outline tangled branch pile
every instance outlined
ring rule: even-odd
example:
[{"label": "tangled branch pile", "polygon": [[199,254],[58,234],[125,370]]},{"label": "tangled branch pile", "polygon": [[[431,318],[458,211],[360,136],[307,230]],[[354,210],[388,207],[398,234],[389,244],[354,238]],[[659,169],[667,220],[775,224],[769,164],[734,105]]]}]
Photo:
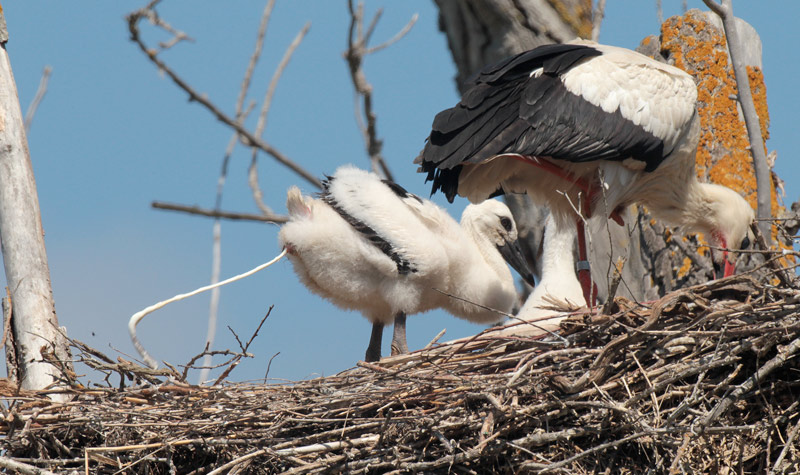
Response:
[{"label": "tangled branch pile", "polygon": [[57,472],[128,473],[310,473],[336,471],[351,473],[430,472],[636,473],[795,473],[800,470],[800,396],[800,291],[789,287],[763,285],[743,275],[677,291],[648,306],[619,300],[610,315],[574,315],[564,324],[563,337],[546,340],[495,337],[491,329],[477,336],[345,371],[337,375],[286,385],[231,385],[213,388],[184,386],[164,381],[126,389],[76,389],[71,403],[54,403],[36,394],[5,398],[11,405],[4,418],[3,464],[14,462]]}]

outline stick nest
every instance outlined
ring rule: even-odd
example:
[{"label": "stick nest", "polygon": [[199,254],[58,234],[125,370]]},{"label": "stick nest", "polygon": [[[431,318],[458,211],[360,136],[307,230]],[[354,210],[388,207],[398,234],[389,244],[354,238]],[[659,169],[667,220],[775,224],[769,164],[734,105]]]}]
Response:
[{"label": "stick nest", "polygon": [[[9,406],[4,415],[3,459],[62,473],[315,473],[322,472],[375,473],[397,472],[520,473],[797,473],[800,469],[799,404],[800,398],[800,291],[788,285],[764,285],[744,275],[676,291],[651,304],[635,304],[618,298],[608,315],[574,315],[562,323],[561,337],[532,338],[498,337],[493,328],[476,336],[350,369],[334,376],[281,385],[223,384],[212,387],[189,386],[135,365],[115,369],[137,384],[129,388],[81,388],[75,385],[69,403],[52,403],[44,394],[4,391]],[[80,359],[107,365],[88,349],[77,345]]]}]

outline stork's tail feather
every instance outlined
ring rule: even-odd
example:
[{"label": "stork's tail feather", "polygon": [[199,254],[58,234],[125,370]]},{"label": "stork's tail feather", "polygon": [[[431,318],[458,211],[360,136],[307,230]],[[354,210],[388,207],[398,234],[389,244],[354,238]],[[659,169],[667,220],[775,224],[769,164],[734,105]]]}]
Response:
[{"label": "stork's tail feather", "polygon": [[295,186],[289,188],[287,195],[287,200],[286,204],[290,219],[295,218],[311,218],[311,206],[306,202],[306,198],[302,194],[299,188]]}]

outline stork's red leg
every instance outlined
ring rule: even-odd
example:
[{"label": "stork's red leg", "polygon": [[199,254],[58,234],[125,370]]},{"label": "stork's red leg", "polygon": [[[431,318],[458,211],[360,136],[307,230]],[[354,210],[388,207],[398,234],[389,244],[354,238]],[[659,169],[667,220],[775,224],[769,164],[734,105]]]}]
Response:
[{"label": "stork's red leg", "polygon": [[584,224],[582,219],[577,219],[577,226],[578,248],[579,258],[577,268],[578,279],[582,287],[584,298],[588,308],[591,309],[596,305],[597,287],[592,280],[586,245]]}]

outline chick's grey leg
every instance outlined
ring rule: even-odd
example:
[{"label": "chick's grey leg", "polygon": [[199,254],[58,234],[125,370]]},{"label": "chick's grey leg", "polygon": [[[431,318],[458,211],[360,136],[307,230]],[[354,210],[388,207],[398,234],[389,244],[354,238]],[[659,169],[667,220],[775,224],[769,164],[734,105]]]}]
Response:
[{"label": "chick's grey leg", "polygon": [[393,338],[391,345],[391,356],[408,353],[408,347],[406,337],[406,317],[405,313],[401,312],[395,317],[394,323]]},{"label": "chick's grey leg", "polygon": [[372,362],[379,361],[381,357],[381,348],[383,328],[384,324],[375,322],[377,323],[373,323],[372,331],[370,341],[365,356],[365,362]]}]

